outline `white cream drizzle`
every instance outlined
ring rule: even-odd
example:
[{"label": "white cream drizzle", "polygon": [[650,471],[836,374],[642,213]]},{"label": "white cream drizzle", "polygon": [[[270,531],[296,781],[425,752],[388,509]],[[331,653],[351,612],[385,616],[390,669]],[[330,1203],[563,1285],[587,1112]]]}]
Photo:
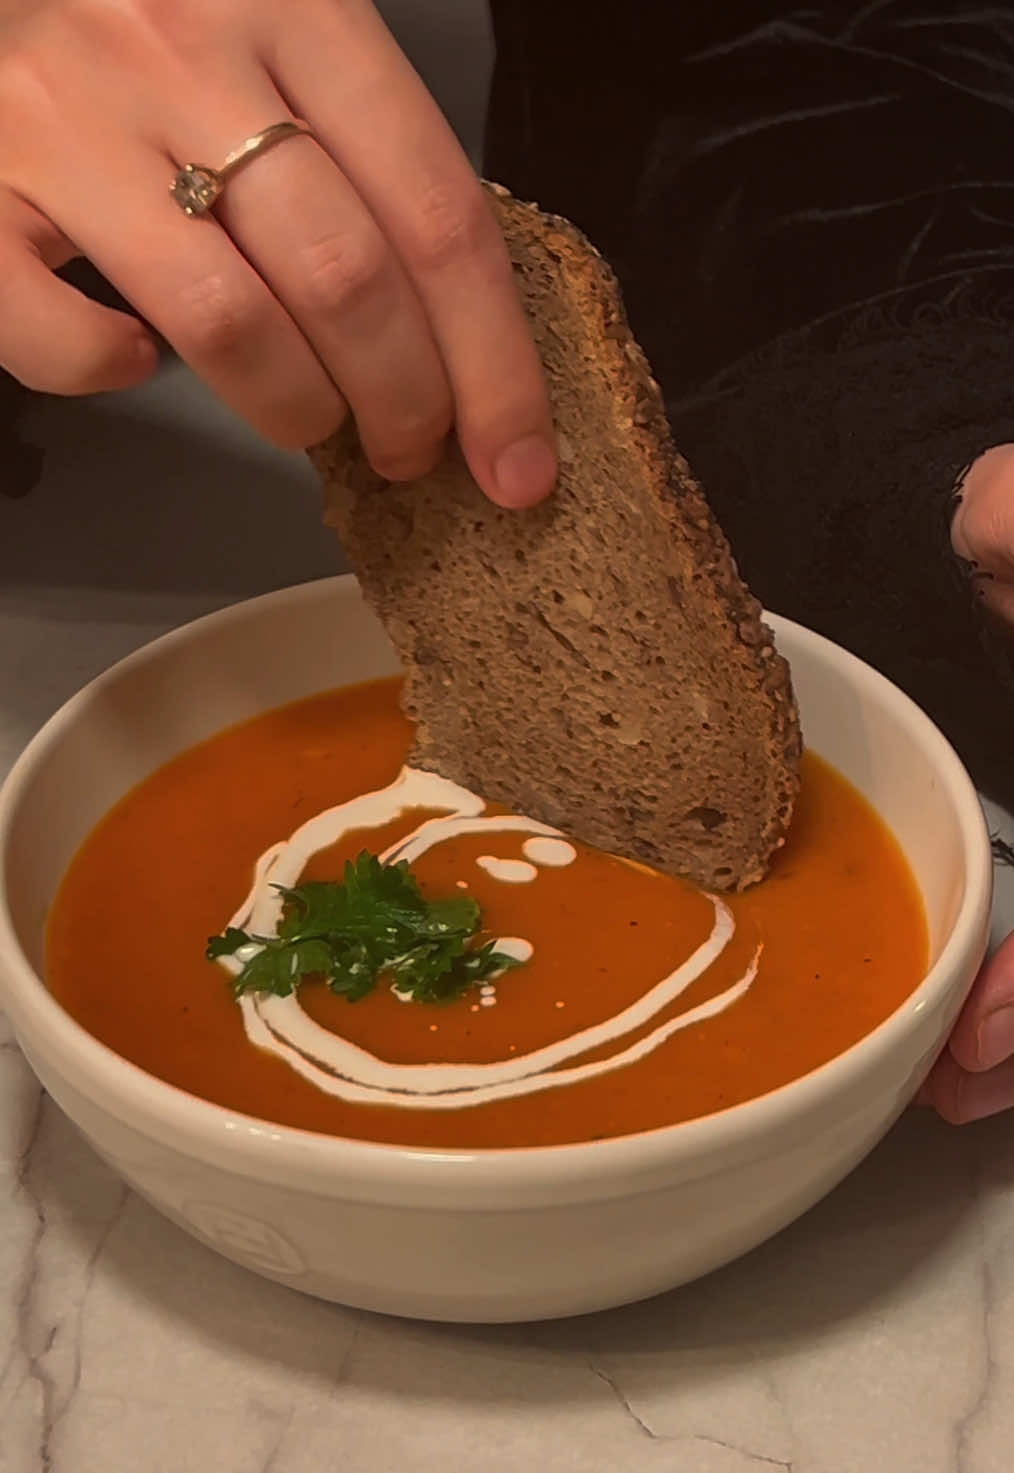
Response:
[{"label": "white cream drizzle", "polygon": [[[671,1018],[606,1057],[580,1063],[579,1056],[615,1043],[648,1023],[687,990],[725,950],[735,930],[734,916],[720,899],[709,895],[714,917],[710,934],[687,959],[635,1001],[614,1016],[549,1045],[490,1064],[392,1064],[320,1026],[303,1011],[297,996],[243,995],[241,1005],[247,1036],[253,1044],[266,1048],[323,1091],[354,1103],[372,1103],[420,1109],[458,1109],[560,1087],[601,1075],[645,1057],[676,1032],[723,1011],[748,991],[758,972],[759,946],[746,970],[731,986],[698,1006]],[[487,859],[498,868],[483,867],[495,878],[518,882],[498,866],[523,865],[537,875],[536,864],[555,866],[572,863],[577,851],[552,828],[524,817],[485,814],[483,799],[433,774],[406,768],[388,788],[356,798],[316,816],[266,852],[256,865],[252,890],[229,924],[263,935],[274,934],[284,904],[275,887],[294,887],[313,853],[337,843],[348,831],[380,827],[412,808],[442,810],[380,856],[385,862],[412,861],[440,842],[468,833],[522,832],[530,835],[522,849],[532,862]],[[508,937],[498,939],[496,948],[525,962],[534,952],[527,938]],[[255,948],[219,960],[235,976]],[[495,1004],[494,978],[479,993],[482,1007]]]},{"label": "white cream drizzle", "polygon": [[526,840],[522,846],[522,852],[528,860],[541,867],[565,867],[574,862],[577,856],[577,852],[574,846],[565,840],[547,837],[536,837]]},{"label": "white cream drizzle", "polygon": [[535,865],[523,860],[498,858],[484,854],[476,859],[475,863],[493,878],[504,883],[529,883],[537,879],[538,871]]},{"label": "white cream drizzle", "polygon": [[519,962],[524,963],[531,959],[534,952],[534,948],[531,942],[523,938],[511,937],[497,939],[497,951],[510,956]]}]

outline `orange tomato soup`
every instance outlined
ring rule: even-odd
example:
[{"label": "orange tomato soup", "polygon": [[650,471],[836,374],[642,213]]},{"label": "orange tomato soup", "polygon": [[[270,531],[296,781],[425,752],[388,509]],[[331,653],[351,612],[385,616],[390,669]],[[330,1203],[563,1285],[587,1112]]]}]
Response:
[{"label": "orange tomato soup", "polygon": [[[763,884],[727,900],[736,930],[720,956],[651,1026],[709,1001],[741,977],[761,947],[754,983],[724,1010],[676,1032],[640,1059],[578,1082],[506,1099],[442,1110],[349,1102],[324,1092],[275,1055],[250,1042],[225,970],[204,958],[206,938],[221,931],[248,892],[256,859],[317,813],[394,781],[406,756],[412,731],[398,709],[398,682],[382,681],[327,693],[267,713],[183,753],[129,793],[89,836],[69,868],[48,920],[48,983],[59,1002],[93,1035],[153,1075],[222,1106],[286,1125],[372,1141],[451,1147],[546,1145],[618,1136],[706,1115],[780,1087],[841,1053],[882,1022],[915,988],[927,967],[928,941],[920,896],[896,841],[861,795],[815,754],[804,757],[802,789],[789,841]],[[532,884],[505,884],[474,862],[482,854],[521,859],[524,833],[453,837],[422,855],[412,868],[427,895],[474,894],[490,936],[523,936],[535,946],[532,960],[497,980],[495,1006],[482,1006],[475,988],[446,1006],[401,1002],[384,985],[352,1004],[311,980],[301,985],[298,1002],[314,1021],[391,1064],[487,1064],[530,1052],[614,1016],[668,974],[707,937],[715,914],[710,899],[686,884],[580,846],[573,864],[542,868]],[[366,847],[377,852],[419,823],[418,811],[382,828],[353,834],[310,860],[306,877],[340,879],[342,861]],[[602,1047],[581,1056],[582,1063],[611,1052]]]}]

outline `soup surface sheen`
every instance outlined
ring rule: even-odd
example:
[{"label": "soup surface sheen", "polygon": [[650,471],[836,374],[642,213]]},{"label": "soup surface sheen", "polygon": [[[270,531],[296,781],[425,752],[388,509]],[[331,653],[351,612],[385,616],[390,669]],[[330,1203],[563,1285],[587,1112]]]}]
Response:
[{"label": "soup surface sheen", "polygon": [[[474,894],[491,937],[523,939],[534,949],[527,964],[447,1005],[405,1003],[384,986],[353,1004],[309,980],[289,1014],[304,1031],[318,1025],[367,1067],[363,1087],[336,1073],[317,1083],[283,1057],[250,1041],[264,1025],[251,999],[238,1006],[223,967],[204,960],[205,939],[223,929],[249,895],[255,863],[316,815],[397,780],[412,733],[397,707],[398,682],[382,681],[331,692],[265,714],[180,755],[128,794],[89,836],[72,863],[49,916],[48,981],[57,1000],[93,1035],[152,1074],[215,1103],[278,1123],[379,1142],[455,1147],[533,1146],[603,1138],[658,1127],[723,1109],[785,1084],[846,1050],[894,1011],[922,979],[929,954],[921,898],[898,845],[866,801],[830,767],[809,753],[790,840],[761,886],[717,902],[688,885],[579,845],[572,849],[518,830],[453,833],[411,863],[426,895]],[[344,858],[390,849],[435,812],[414,806],[378,826],[348,831],[299,866],[306,878],[339,879]],[[630,1027],[609,1024],[705,952],[708,964],[678,994]],[[516,1080],[434,1100],[401,1091],[401,1078],[495,1080],[505,1073]],[[523,1060],[590,1028],[600,1037],[533,1079]],[[399,1082],[380,1104],[361,1102],[384,1074]]]}]

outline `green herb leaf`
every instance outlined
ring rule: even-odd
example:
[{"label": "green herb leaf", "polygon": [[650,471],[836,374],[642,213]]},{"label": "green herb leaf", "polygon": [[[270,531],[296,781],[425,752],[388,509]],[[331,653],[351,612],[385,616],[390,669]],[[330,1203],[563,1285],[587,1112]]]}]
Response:
[{"label": "green herb leaf", "polygon": [[481,912],[477,901],[473,897],[464,896],[434,901],[429,904],[428,911],[420,928],[420,933],[436,937],[455,933],[474,934],[479,928],[481,921]]},{"label": "green herb leaf", "polygon": [[208,942],[206,954],[211,961],[255,945],[233,984],[237,996],[250,990],[287,997],[305,977],[321,977],[332,991],[353,1003],[370,993],[386,975],[398,992],[418,1002],[441,1003],[454,1000],[478,982],[520,965],[516,959],[495,951],[495,941],[477,942],[481,927],[481,910],[473,897],[463,896],[427,901],[405,861],[387,866],[366,850],[346,863],[342,882],[310,882],[290,888],[279,888],[283,901],[283,915],[274,937],[258,937],[233,926]]},{"label": "green herb leaf", "polygon": [[468,946],[459,935],[420,944],[405,958],[398,961],[392,966],[393,984],[399,992],[410,995],[414,1001],[436,1003],[453,1001],[473,986],[489,977],[522,965],[516,958],[495,951],[495,941],[489,941],[478,946]]},{"label": "green herb leaf", "polygon": [[346,998],[350,1002],[358,1001],[372,991],[376,984],[379,971],[377,961],[365,943],[360,941],[350,944],[342,952],[332,951],[330,967],[325,977],[331,991]]},{"label": "green herb leaf", "polygon": [[514,969],[524,964],[519,958],[495,950],[496,941],[490,941],[467,952],[462,959],[462,970],[471,981],[481,981],[494,974]]},{"label": "green herb leaf", "polygon": [[322,939],[308,938],[280,944],[277,939],[250,938],[262,943],[262,949],[254,954],[245,964],[234,985],[234,989],[237,995],[247,991],[269,992],[279,996],[288,996],[305,976],[320,974],[326,975],[332,964],[331,950]]},{"label": "green herb leaf", "polygon": [[234,927],[228,927],[222,935],[211,937],[208,942],[206,952],[207,959],[212,961],[224,956],[233,954],[243,946],[249,944],[251,938],[246,932]]}]

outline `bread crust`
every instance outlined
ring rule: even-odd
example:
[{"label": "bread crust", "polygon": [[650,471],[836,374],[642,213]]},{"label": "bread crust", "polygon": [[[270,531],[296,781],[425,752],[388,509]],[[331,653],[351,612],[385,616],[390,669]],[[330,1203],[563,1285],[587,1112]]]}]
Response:
[{"label": "bread crust", "polygon": [[[614,273],[574,226],[487,185],[490,205],[504,234],[545,367],[561,442],[561,482],[550,502],[525,513],[504,512],[484,499],[455,448],[433,474],[409,485],[390,486],[369,468],[350,425],[310,454],[325,486],[328,519],[339,532],[367,599],[379,613],[406,668],[405,708],[418,724],[412,760],[592,843],[721,890],[738,890],[762,878],[787,832],[798,790],[801,737],[790,673],[696,481],[673,444],[658,385],[631,334]],[[540,709],[524,708],[527,689]]]}]

